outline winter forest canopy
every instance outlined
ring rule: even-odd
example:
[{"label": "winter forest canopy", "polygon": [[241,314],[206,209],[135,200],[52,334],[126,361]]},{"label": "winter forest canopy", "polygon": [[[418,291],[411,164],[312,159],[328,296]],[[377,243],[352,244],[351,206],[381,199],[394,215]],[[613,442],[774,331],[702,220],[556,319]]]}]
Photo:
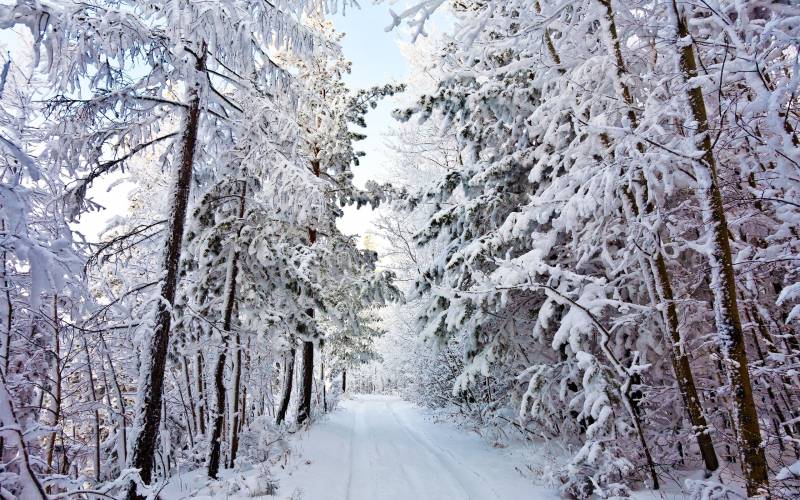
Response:
[{"label": "winter forest canopy", "polygon": [[[496,473],[470,469],[425,433],[446,428],[414,416],[447,421],[453,447],[472,436],[499,459],[491,463],[524,485],[513,498],[692,498],[800,498],[800,8],[794,0],[420,0],[364,6],[350,0],[0,0],[3,51],[0,71],[0,499],[36,500],[64,498],[301,498],[282,471],[293,458],[315,470],[296,442],[317,446],[353,471],[361,459],[316,436],[352,413],[353,433],[379,451],[380,432],[357,434],[363,418],[384,411],[418,448],[447,470],[455,486],[429,498],[507,498],[497,477],[491,497],[473,492],[466,476]],[[387,35],[400,38],[409,71],[403,79],[361,89],[347,83],[351,67],[331,18],[363,7],[379,10]],[[370,159],[366,183],[354,176],[374,109],[394,109],[383,157]],[[117,194],[124,213],[87,232],[85,219],[108,211],[97,199],[99,185]],[[384,469],[426,467],[397,443]],[[403,491],[357,496],[347,477],[347,498],[410,498]],[[341,229],[346,218],[357,217],[358,235]]]}]

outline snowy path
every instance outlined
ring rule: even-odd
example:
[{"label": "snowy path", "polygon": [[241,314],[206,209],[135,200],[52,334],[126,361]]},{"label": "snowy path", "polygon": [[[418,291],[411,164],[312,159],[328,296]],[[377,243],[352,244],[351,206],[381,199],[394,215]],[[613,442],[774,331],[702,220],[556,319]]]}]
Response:
[{"label": "snowy path", "polygon": [[322,422],[315,424],[295,445],[295,452],[300,461],[278,474],[279,497],[309,500],[523,500],[558,498],[555,492],[534,484],[514,468],[515,460],[502,450],[492,448],[478,436],[446,424],[432,423],[414,406],[395,398],[368,396],[359,396],[342,403],[339,409]]}]

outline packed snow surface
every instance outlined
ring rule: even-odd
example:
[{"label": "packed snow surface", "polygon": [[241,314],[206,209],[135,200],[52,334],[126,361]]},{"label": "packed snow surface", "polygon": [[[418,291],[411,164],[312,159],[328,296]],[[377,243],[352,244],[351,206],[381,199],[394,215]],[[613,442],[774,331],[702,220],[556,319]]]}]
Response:
[{"label": "packed snow surface", "polygon": [[[222,482],[209,481],[202,470],[176,475],[161,492],[161,497],[170,500],[242,500],[252,498],[296,500],[546,500],[559,498],[554,490],[537,485],[522,453],[504,448],[494,448],[478,435],[448,423],[436,422],[422,409],[395,397],[358,395],[343,401],[335,411],[315,423],[306,431],[294,435],[291,455],[272,466],[272,474],[265,474],[265,466],[258,466],[246,471],[222,471]],[[277,492],[270,497],[266,483],[277,482]]]},{"label": "packed snow surface", "polygon": [[515,468],[515,457],[510,457],[505,450],[493,448],[479,436],[445,423],[435,423],[414,405],[393,397],[361,395],[342,402],[338,410],[316,425],[294,446],[299,461],[278,476],[279,496],[309,500],[490,500],[522,500],[558,498],[555,492],[532,482]]}]

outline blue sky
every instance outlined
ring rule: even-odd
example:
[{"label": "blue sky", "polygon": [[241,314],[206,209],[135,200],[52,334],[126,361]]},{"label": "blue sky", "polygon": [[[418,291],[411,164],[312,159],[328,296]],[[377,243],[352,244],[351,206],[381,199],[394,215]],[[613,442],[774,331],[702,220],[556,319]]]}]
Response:
[{"label": "blue sky", "polygon": [[346,33],[342,46],[345,56],[353,62],[353,71],[347,82],[356,87],[364,87],[381,83],[394,79],[402,79],[407,71],[407,66],[397,46],[397,40],[402,40],[402,35],[397,30],[387,33],[385,28],[391,21],[387,4],[378,5],[363,3],[360,9],[348,9],[346,15],[338,14],[332,17],[335,27],[341,32]]},{"label": "blue sky", "polygon": [[[398,47],[398,41],[405,41],[403,33],[397,30],[387,33],[384,28],[392,22],[387,3],[377,5],[363,1],[360,9],[348,9],[345,15],[336,15],[332,19],[336,28],[346,34],[342,42],[342,47],[345,57],[352,62],[352,72],[347,79],[347,83],[356,89],[389,83],[398,83],[403,82],[409,68]],[[390,115],[394,105],[390,98],[381,102],[376,109],[371,111],[367,117],[367,139],[357,144],[357,148],[367,153],[359,166],[354,168],[354,177],[357,185],[361,185],[368,180],[386,181],[385,163],[387,158],[384,135],[393,127],[394,121]],[[348,208],[338,226],[345,233],[362,235],[369,230],[370,222],[375,215],[371,210]]]}]

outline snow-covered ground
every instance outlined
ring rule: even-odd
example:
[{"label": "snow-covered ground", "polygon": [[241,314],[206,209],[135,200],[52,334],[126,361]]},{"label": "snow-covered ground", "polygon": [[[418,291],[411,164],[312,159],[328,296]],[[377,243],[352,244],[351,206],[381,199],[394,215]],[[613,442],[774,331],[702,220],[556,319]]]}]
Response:
[{"label": "snow-covered ground", "polygon": [[[292,444],[293,452],[286,462],[273,466],[272,475],[278,486],[276,496],[265,495],[266,474],[263,468],[256,468],[243,474],[227,472],[227,487],[222,482],[210,488],[202,488],[202,479],[191,474],[175,480],[161,494],[166,499],[200,498],[208,499],[273,498],[304,500],[522,500],[560,498],[555,490],[536,484],[527,470],[524,457],[508,449],[494,448],[479,436],[447,423],[434,422],[420,409],[395,397],[360,395],[342,402],[339,408],[301,434],[296,434]],[[239,492],[232,492],[230,485],[238,483],[243,487]]]},{"label": "snow-covered ground", "polygon": [[382,396],[358,396],[342,403],[339,410],[324,422],[312,427],[306,436],[296,444],[295,449],[301,460],[278,477],[281,496],[311,500],[444,500],[475,500],[492,499],[521,500],[558,498],[557,493],[535,484],[514,468],[515,459],[502,450],[491,447],[477,435],[470,435],[452,425],[431,422],[418,408],[397,398]]}]

